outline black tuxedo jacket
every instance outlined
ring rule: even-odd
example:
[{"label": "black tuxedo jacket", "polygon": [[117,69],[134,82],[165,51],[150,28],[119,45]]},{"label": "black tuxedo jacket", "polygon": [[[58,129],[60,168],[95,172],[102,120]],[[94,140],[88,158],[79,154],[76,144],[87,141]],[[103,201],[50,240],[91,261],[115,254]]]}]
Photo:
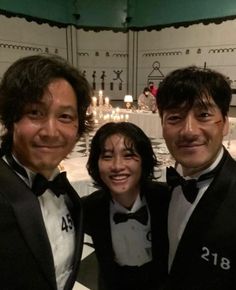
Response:
[{"label": "black tuxedo jacket", "polygon": [[225,158],[222,168],[206,191],[193,212],[187,224],[177,249],[168,280],[167,286],[162,289],[175,290],[231,290],[236,289],[236,163],[225,149],[223,158]]},{"label": "black tuxedo jacket", "polygon": [[[18,177],[2,159],[0,159],[0,255],[0,289],[7,290],[55,290],[57,289],[52,252],[43,219],[38,199],[32,192],[28,186]],[[76,246],[72,273],[67,281],[65,289],[72,289],[76,277],[81,256],[83,239],[81,209],[80,198],[68,182],[68,189],[66,195],[71,212],[74,220],[76,235]]]},{"label": "black tuxedo jacket", "polygon": [[[84,218],[85,232],[92,237],[99,266],[100,276],[105,283],[100,289],[104,289],[115,290],[115,289],[124,290],[126,286],[117,286],[119,282],[132,285],[132,281],[128,281],[129,277],[125,276],[126,281],[122,281],[122,276],[118,275],[117,265],[114,261],[114,253],[112,247],[109,206],[110,200],[110,194],[102,190],[98,190],[92,194],[82,199],[84,208]],[[158,285],[167,273],[167,252],[164,247],[167,243],[166,222],[166,215],[169,198],[169,194],[165,185],[161,185],[160,183],[152,182],[143,189],[142,191],[146,198],[151,217],[152,242],[153,266],[154,274],[157,281]],[[127,289],[132,289],[128,285]],[[146,287],[145,290],[150,289]]]}]

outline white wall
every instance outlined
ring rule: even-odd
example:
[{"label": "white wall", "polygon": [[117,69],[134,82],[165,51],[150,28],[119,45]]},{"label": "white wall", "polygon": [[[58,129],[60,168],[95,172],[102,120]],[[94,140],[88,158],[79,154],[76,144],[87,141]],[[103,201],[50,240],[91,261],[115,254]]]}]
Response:
[{"label": "white wall", "polygon": [[[91,85],[96,85],[95,94],[102,88],[102,75],[104,71],[104,94],[115,100],[123,100],[124,95],[128,93],[139,95],[147,84],[148,80],[153,80],[157,85],[165,75],[173,69],[194,64],[202,67],[206,66],[218,70],[228,76],[232,83],[232,88],[236,89],[236,20],[228,20],[218,25],[214,24],[205,25],[201,24],[192,25],[187,28],[183,27],[176,29],[172,27],[156,31],[145,31],[124,33],[120,32],[106,31],[95,32],[91,31],[86,31],[72,27],[64,28],[53,27],[47,24],[38,24],[34,22],[29,22],[22,18],[0,16],[0,78],[10,63],[23,56],[46,52],[58,54],[67,59],[79,68],[86,76]],[[232,104],[236,105],[235,96]]]},{"label": "white wall", "polygon": [[230,21],[226,21],[221,24],[211,24],[207,25],[199,24],[193,25],[186,28],[182,27],[177,29],[173,28],[167,28],[160,31],[153,31],[149,32],[145,31],[139,32],[139,36],[138,49],[139,53],[138,76],[138,85],[140,90],[143,88],[147,81],[149,75],[153,68],[154,63],[160,63],[159,71],[164,75],[177,68],[190,65],[205,66],[217,70],[229,77],[232,82],[232,88],[236,88],[236,23],[235,19]]},{"label": "white wall", "polygon": [[23,19],[14,17],[10,18],[4,16],[0,16],[0,76],[2,76],[3,72],[7,69],[10,64],[19,58],[22,57],[34,54],[49,52],[49,53],[58,54],[66,58],[67,56],[67,52],[66,29],[54,27],[49,26],[48,24],[44,24],[40,25],[36,23],[32,22],[28,22]]}]

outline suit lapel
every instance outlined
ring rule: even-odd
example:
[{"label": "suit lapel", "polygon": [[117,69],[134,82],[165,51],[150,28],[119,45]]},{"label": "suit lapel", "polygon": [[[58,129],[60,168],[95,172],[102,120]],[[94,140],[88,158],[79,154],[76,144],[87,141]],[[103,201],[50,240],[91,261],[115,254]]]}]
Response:
[{"label": "suit lapel", "polygon": [[[235,168],[235,161],[232,162],[232,158],[227,154],[226,160],[219,173],[215,177],[213,181],[206,191],[193,212],[187,224],[181,239],[178,246],[174,260],[172,265],[171,272],[172,272],[174,268],[177,269],[180,262],[181,264],[181,259],[185,260],[185,256],[191,257],[191,253],[196,246],[196,241],[200,241],[206,235],[209,228],[209,224],[214,218],[218,211],[217,210],[221,205],[224,200],[228,194],[227,188],[229,188],[232,181],[231,175],[234,174]],[[180,265],[183,267],[183,264]]]},{"label": "suit lapel", "polygon": [[9,167],[5,162],[1,160],[0,162],[1,182],[1,187],[3,187],[5,196],[11,204],[16,217],[17,222],[20,230],[26,242],[38,264],[42,272],[51,285],[52,289],[56,289],[56,281],[54,267],[53,258],[49,241],[47,235],[43,220],[39,203],[37,198],[30,189]]},{"label": "suit lapel", "polygon": [[151,219],[152,242],[152,246],[153,260],[159,268],[160,273],[166,275],[168,267],[167,263],[168,257],[168,242],[167,225],[168,203],[169,205],[170,195],[167,186],[161,185],[157,183],[153,183],[153,185],[149,188],[145,189],[145,194],[150,213]]},{"label": "suit lapel", "polygon": [[66,284],[65,289],[71,289],[77,276],[81,257],[82,253],[83,239],[84,237],[82,225],[83,223],[83,217],[80,198],[78,194],[73,188],[68,181],[67,185],[68,191],[67,190],[68,197],[67,195],[66,203],[72,215],[74,223],[75,229],[75,251],[72,272]]},{"label": "suit lapel", "polygon": [[95,209],[95,217],[97,217],[95,220],[95,227],[96,231],[95,232],[96,242],[98,243],[102,253],[106,252],[106,260],[110,260],[110,262],[114,260],[113,259],[114,254],[112,248],[111,230],[110,223],[110,198],[107,194],[103,193],[105,194],[100,198],[98,206]]}]

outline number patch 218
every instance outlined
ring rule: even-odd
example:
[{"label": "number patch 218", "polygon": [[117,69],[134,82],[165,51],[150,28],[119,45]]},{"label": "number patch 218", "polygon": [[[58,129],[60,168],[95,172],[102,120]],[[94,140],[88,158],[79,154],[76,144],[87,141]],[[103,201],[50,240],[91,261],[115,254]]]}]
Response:
[{"label": "number patch 218", "polygon": [[221,257],[218,253],[214,253],[209,250],[210,249],[204,246],[205,247],[202,247],[202,251],[201,258],[208,262],[213,264],[214,266],[218,266],[224,270],[229,270],[231,266],[230,264],[230,260],[229,259],[225,257]]}]

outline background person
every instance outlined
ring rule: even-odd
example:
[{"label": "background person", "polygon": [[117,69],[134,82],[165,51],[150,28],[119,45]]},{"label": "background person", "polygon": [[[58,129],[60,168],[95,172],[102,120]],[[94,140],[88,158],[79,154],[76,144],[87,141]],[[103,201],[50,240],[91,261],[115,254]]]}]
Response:
[{"label": "background person", "polygon": [[148,87],[145,87],[142,94],[138,96],[138,105],[139,109],[144,110],[152,111],[155,112],[157,108],[156,105],[156,100],[154,96],[151,93]]},{"label": "background person", "polygon": [[[0,119],[6,130],[2,137],[0,167],[0,231],[1,235],[0,244],[0,269],[1,277],[0,288],[11,290],[19,289],[52,290],[72,289],[78,270],[81,255],[83,238],[82,228],[81,205],[79,197],[67,180],[65,174],[59,175],[58,165],[72,150],[78,139],[88,128],[90,121],[86,119],[86,110],[90,102],[90,91],[88,83],[78,71],[61,58],[53,56],[36,55],[20,59],[11,65],[4,74],[0,87]],[[48,184],[48,180],[55,178],[56,182]]]},{"label": "background person", "polygon": [[151,181],[157,161],[149,139],[140,128],[131,123],[122,122],[120,123],[107,123],[98,130],[92,140],[90,153],[87,165],[88,172],[101,189],[84,198],[83,197],[84,210],[85,232],[92,237],[99,266],[100,282],[99,289],[114,290],[146,290],[157,289],[166,268],[167,257],[159,241],[161,235],[166,236],[165,217],[168,195],[166,187],[156,182]]},{"label": "background person", "polygon": [[194,67],[188,67],[173,71],[167,76],[159,87],[158,98],[158,106],[163,126],[163,136],[170,152],[177,162],[176,167],[177,172],[173,169],[168,169],[167,180],[172,188],[172,193],[168,215],[169,255],[169,276],[167,284],[163,289],[180,290],[191,290],[195,289],[208,290],[236,289],[236,258],[235,254],[236,246],[236,224],[235,220],[236,198],[236,163],[222,144],[223,138],[228,132],[229,123],[227,116],[231,99],[231,89],[225,77],[216,71]]},{"label": "background person", "polygon": [[148,87],[151,93],[154,97],[157,95],[158,90],[157,85],[156,87],[153,81],[150,81],[148,85]]}]

